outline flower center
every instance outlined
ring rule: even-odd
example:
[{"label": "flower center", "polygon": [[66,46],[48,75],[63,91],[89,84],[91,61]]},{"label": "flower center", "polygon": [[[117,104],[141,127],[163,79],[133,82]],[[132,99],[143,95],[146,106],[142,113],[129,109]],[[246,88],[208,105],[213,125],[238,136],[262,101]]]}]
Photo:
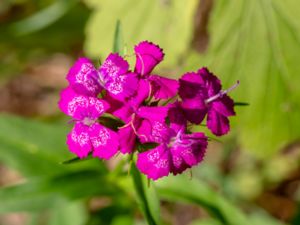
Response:
[{"label": "flower center", "polygon": [[88,117],[85,117],[82,122],[84,122],[82,123],[88,126],[90,126],[95,123],[95,120]]}]

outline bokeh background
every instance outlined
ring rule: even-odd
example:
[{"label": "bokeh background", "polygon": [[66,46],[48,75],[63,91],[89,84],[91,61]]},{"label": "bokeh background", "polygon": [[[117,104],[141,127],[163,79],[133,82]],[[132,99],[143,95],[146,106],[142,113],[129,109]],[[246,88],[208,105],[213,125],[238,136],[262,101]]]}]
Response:
[{"label": "bokeh background", "polygon": [[[61,163],[74,157],[68,152],[64,137],[71,127],[67,119],[57,108],[59,91],[67,85],[65,75],[78,56],[87,56],[93,59],[96,65],[112,50],[117,20],[121,22],[120,35],[125,52],[131,55],[133,46],[140,41],[147,40],[158,43],[167,55],[156,71],[166,76],[178,78],[186,71],[193,71],[203,66],[207,66],[222,79],[225,89],[240,79],[241,85],[230,94],[236,101],[250,104],[246,106],[236,106],[237,116],[231,119],[232,130],[230,135],[210,142],[205,161],[193,170],[192,178],[189,172],[181,176],[165,178],[158,182],[144,185],[144,190],[151,212],[157,224],[192,225],[300,225],[300,219],[300,56],[300,2],[296,0],[127,0],[120,1],[97,0],[0,0],[0,225],[51,225],[110,224],[114,225],[147,224],[143,214],[145,206],[139,195],[135,191],[126,161],[118,157],[108,162],[93,159],[67,164]],[[193,128],[203,131],[203,127]]]}]

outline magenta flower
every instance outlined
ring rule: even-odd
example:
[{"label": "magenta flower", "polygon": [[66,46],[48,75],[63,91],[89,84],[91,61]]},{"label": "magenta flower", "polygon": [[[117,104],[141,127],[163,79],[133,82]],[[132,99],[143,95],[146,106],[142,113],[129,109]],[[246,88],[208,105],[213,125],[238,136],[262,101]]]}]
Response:
[{"label": "magenta flower", "polygon": [[72,66],[67,75],[67,80],[68,80],[71,87],[79,94],[81,94],[89,96],[96,96],[101,92],[102,88],[99,83],[98,80],[98,72],[89,59],[85,58],[79,58],[75,63],[73,67]]},{"label": "magenta flower", "polygon": [[138,79],[136,74],[129,71],[129,65],[127,61],[122,58],[119,54],[115,53],[111,53],[106,59],[99,69],[99,82],[111,95],[113,97],[121,101],[125,100],[136,92],[138,84]]},{"label": "magenta flower", "polygon": [[237,86],[235,85],[226,91],[222,91],[221,88],[222,88],[220,80],[206,69],[207,68],[202,68],[196,73],[193,72],[184,74],[180,79],[179,82],[180,83],[179,94],[182,100],[182,106],[185,112],[186,117],[190,122],[198,124],[202,122],[207,114],[207,126],[215,135],[220,136],[226,134],[230,129],[228,117],[235,115],[234,108],[234,101],[226,94],[231,90]]},{"label": "magenta flower", "polygon": [[113,53],[108,56],[104,62],[98,70],[94,67],[90,60],[86,58],[80,58],[74,65],[70,70],[67,76],[70,86],[79,94],[90,96],[96,96],[104,89],[108,91],[113,97],[122,101],[134,94],[137,88],[138,79],[136,74],[129,71],[129,66],[127,62],[121,56],[116,53]]},{"label": "magenta flower", "polygon": [[[90,155],[103,159],[109,159],[119,151],[124,154],[134,154],[137,150],[137,168],[150,179],[155,180],[170,174],[179,174],[196,165],[202,161],[207,147],[208,140],[204,133],[198,132],[192,132],[187,128],[191,125],[200,123],[207,117],[207,127],[216,135],[226,134],[229,130],[229,122],[228,117],[235,115],[233,100],[226,94],[238,85],[237,84],[223,92],[220,80],[204,67],[197,72],[186,73],[178,80],[163,77],[153,73],[154,68],[164,59],[164,52],[159,46],[147,41],[142,41],[133,48],[136,59],[134,70],[130,70],[128,62],[117,53],[110,53],[99,68],[95,68],[91,61],[86,58],[79,58],[66,76],[70,86],[62,91],[59,106],[62,111],[71,117],[75,125],[67,137],[67,144],[71,152],[76,154],[80,159]],[[101,116],[105,112],[105,117]]]},{"label": "magenta flower", "polygon": [[134,47],[136,58],[135,73],[139,74],[140,78],[148,80],[151,86],[151,95],[153,95],[156,100],[162,99],[166,99],[174,97],[177,93],[179,85],[177,80],[150,74],[156,65],[160,63],[163,60],[164,56],[163,50],[158,46],[152,43],[147,41],[143,41]]},{"label": "magenta flower", "polygon": [[62,111],[66,114],[72,117],[75,122],[74,127],[67,137],[67,143],[71,152],[75,153],[79,158],[87,157],[89,153],[92,153],[94,157],[98,157],[102,159],[108,159],[114,155],[118,150],[118,135],[113,131],[105,127],[97,122],[98,118],[107,110],[109,106],[107,102],[94,97],[89,97],[82,95],[78,95],[72,88],[68,87],[61,92],[61,98],[59,102],[59,106]]},{"label": "magenta flower", "polygon": [[164,56],[163,50],[157,45],[156,45],[151,42],[145,41],[143,41],[136,45],[134,49],[136,55],[136,59],[135,72],[141,76],[142,77],[147,76],[151,73],[155,66],[161,62],[163,60]]},{"label": "magenta flower", "polygon": [[186,126],[186,122],[183,115],[181,114],[181,110],[176,107],[169,110],[170,127],[164,126],[153,127],[152,133],[155,134],[156,138],[161,137],[159,139],[159,145],[155,148],[138,154],[137,167],[143,173],[150,179],[156,180],[157,179],[170,174],[168,173],[178,174],[195,165],[202,161],[204,156],[207,145],[207,137],[202,133],[198,132],[190,134],[185,134]]}]

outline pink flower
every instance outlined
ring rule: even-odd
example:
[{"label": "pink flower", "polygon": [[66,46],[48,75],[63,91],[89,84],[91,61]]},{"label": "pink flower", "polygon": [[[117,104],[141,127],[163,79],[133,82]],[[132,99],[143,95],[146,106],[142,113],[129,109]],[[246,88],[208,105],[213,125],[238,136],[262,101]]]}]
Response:
[{"label": "pink flower", "polygon": [[148,80],[151,86],[151,95],[153,95],[156,100],[162,99],[166,99],[174,97],[177,93],[178,89],[178,81],[176,80],[151,74],[151,73],[155,66],[163,60],[164,56],[163,50],[159,46],[147,41],[143,41],[134,47],[136,58],[135,73],[139,74],[139,78]]},{"label": "pink flower", "polygon": [[182,100],[182,107],[188,120],[193,123],[200,124],[203,120],[207,114],[207,126],[215,135],[220,136],[225,134],[230,130],[228,117],[235,115],[234,108],[234,103],[232,99],[226,93],[236,87],[236,85],[226,91],[222,91],[221,88],[222,88],[220,80],[206,69],[207,68],[202,68],[196,73],[193,72],[184,74],[180,79],[179,82],[180,83],[179,94]]},{"label": "pink flower", "polygon": [[127,62],[121,56],[116,53],[111,53],[104,62],[98,70],[94,67],[90,60],[86,58],[82,58],[78,59],[74,66],[70,70],[67,76],[70,86],[79,94],[90,96],[96,96],[104,89],[108,91],[113,97],[122,101],[134,94],[137,88],[138,79],[136,74],[129,71],[129,66]]},{"label": "pink flower", "polygon": [[87,157],[90,152],[93,156],[98,157],[104,159],[108,159],[114,155],[118,150],[118,135],[113,131],[105,127],[97,122],[98,118],[108,109],[109,105],[106,101],[99,99],[95,97],[90,97],[82,95],[77,94],[72,88],[68,87],[61,92],[61,97],[59,102],[59,106],[62,111],[66,114],[70,116],[74,119],[75,123],[74,127],[67,137],[67,143],[71,152],[75,154],[80,158]]},{"label": "pink flower", "polygon": [[165,126],[153,127],[152,134],[155,134],[155,137],[159,144],[156,148],[143,152],[138,154],[137,167],[143,173],[150,179],[156,180],[157,179],[170,174],[168,173],[173,173],[175,175],[181,173],[187,169],[200,163],[203,159],[207,145],[207,137],[202,133],[198,132],[190,134],[185,134],[186,126],[186,122],[179,108],[175,104],[175,107],[172,107],[169,112],[170,126]]}]

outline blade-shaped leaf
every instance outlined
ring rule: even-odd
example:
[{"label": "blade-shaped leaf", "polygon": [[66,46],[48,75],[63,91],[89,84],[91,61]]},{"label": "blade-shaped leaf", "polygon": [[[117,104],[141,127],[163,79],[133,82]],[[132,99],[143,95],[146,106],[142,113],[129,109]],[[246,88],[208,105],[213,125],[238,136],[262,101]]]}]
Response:
[{"label": "blade-shaped leaf", "polygon": [[110,182],[105,178],[105,174],[94,171],[78,171],[80,172],[69,173],[58,176],[34,179],[30,180],[26,183],[0,189],[0,213],[20,211],[38,211],[51,208],[66,201],[80,199],[90,197],[97,195],[110,195],[112,194],[117,195],[120,191]]},{"label": "blade-shaped leaf", "polygon": [[208,212],[220,221],[225,224],[232,225],[239,225],[241,224],[246,225],[251,224],[243,212],[228,201],[224,198],[217,192],[204,183],[195,179],[192,180],[182,174],[181,176],[172,177],[168,177],[161,180],[157,182],[157,186],[158,192],[161,197],[170,201],[181,201],[196,204],[208,210]]},{"label": "blade-shaped leaf", "polygon": [[145,183],[146,183],[144,178],[141,174],[137,169],[134,163],[132,165],[131,172],[134,185],[139,205],[149,225],[154,225],[159,224],[159,202],[155,195],[153,188],[147,188]]},{"label": "blade-shaped leaf", "polygon": [[115,31],[114,38],[113,48],[113,52],[116,52],[120,54],[123,54],[123,42],[122,38],[121,21],[119,20],[117,20]]}]

